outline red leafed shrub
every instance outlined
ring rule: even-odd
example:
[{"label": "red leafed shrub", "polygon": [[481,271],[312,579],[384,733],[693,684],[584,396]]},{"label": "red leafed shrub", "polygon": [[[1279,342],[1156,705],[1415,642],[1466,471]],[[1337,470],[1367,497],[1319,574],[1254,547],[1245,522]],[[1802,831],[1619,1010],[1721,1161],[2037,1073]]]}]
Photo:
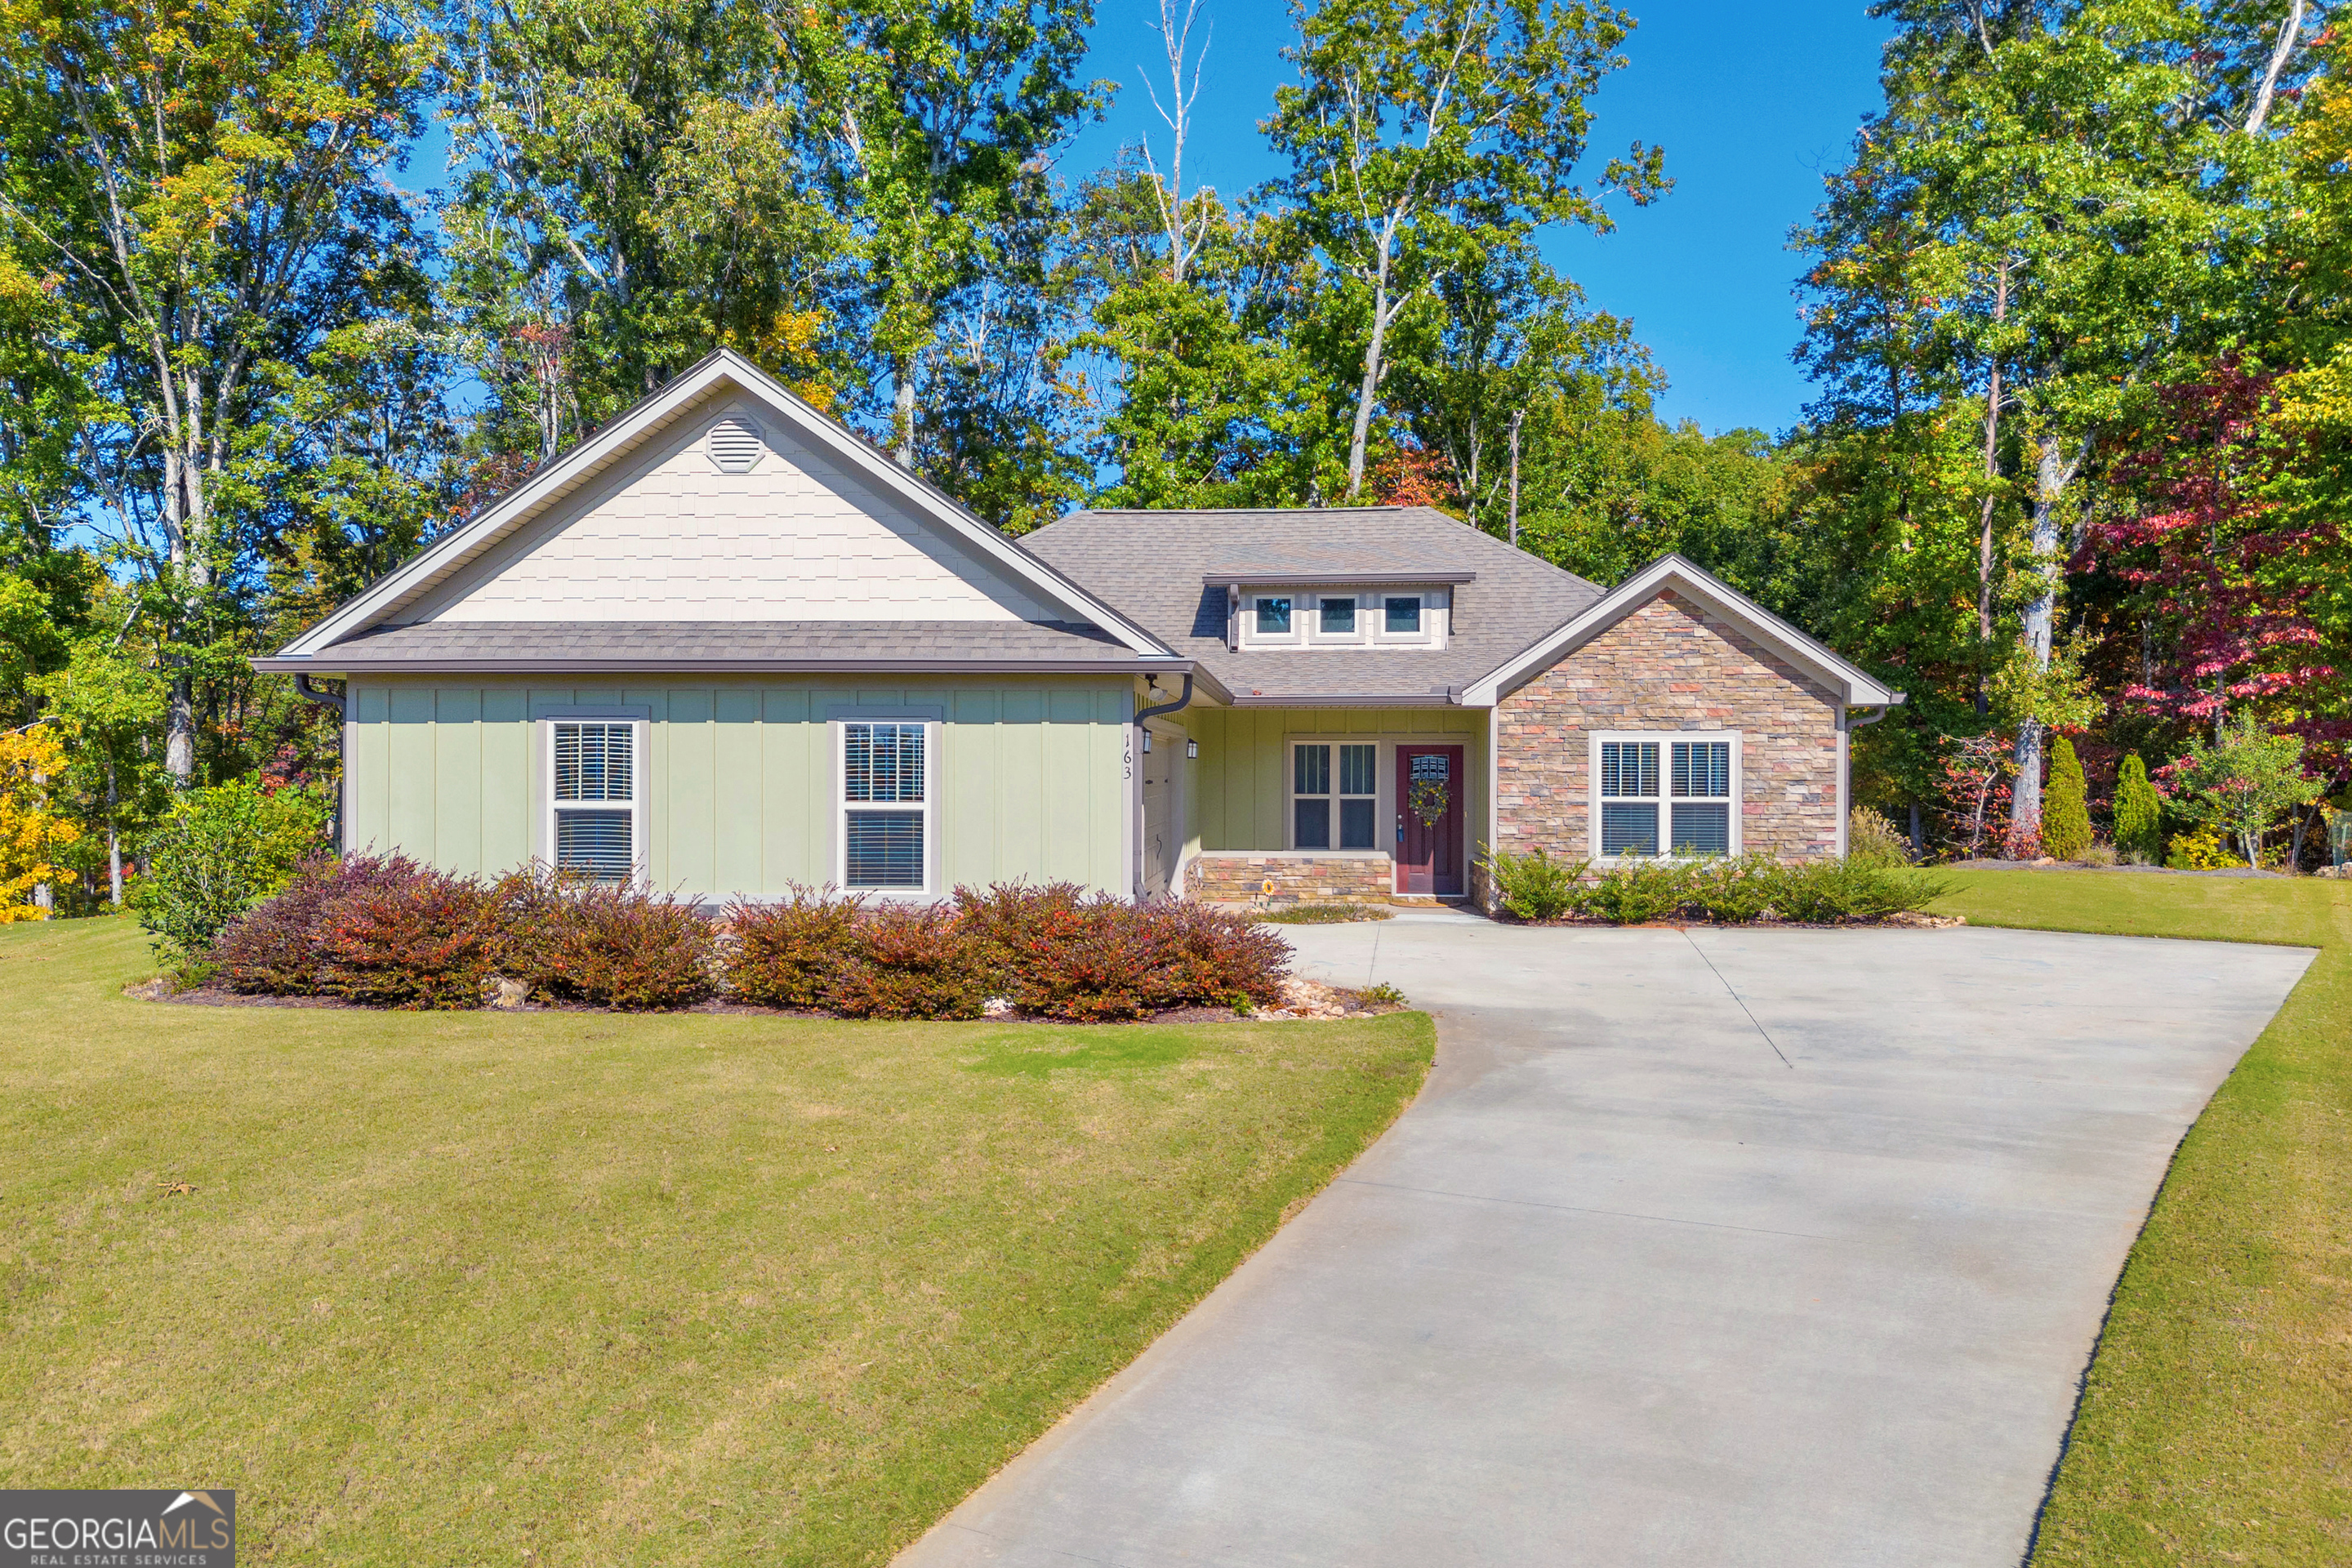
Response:
[{"label": "red leafed shrub", "polygon": [[1136,903],[1061,883],[1037,888],[999,884],[983,892],[958,889],[958,904],[1013,1005],[1040,1016],[1084,1021],[1141,1017],[1163,1008],[1195,1005],[1225,1005],[1243,996],[1260,1005],[1277,1001],[1290,951],[1280,936],[1251,921],[1185,901]]},{"label": "red leafed shrub", "polygon": [[421,868],[398,854],[383,857],[355,855],[337,859],[315,858],[305,863],[284,889],[245,913],[222,931],[206,955],[226,989],[249,994],[299,995],[319,994],[324,986],[324,941],[330,911],[335,904],[361,889],[401,885],[423,874]]},{"label": "red leafed shrub", "polygon": [[991,971],[984,947],[953,908],[885,905],[863,911],[855,924],[854,938],[825,994],[825,1005],[845,1016],[903,1019],[974,1018],[980,1016],[990,994]]},{"label": "red leafed shrub", "polygon": [[683,900],[634,884],[616,886],[572,880],[537,864],[501,880],[497,892],[505,932],[498,964],[505,977],[521,981],[541,998],[575,1000],[631,1012],[688,1006],[710,995],[715,988],[716,944],[698,900]]},{"label": "red leafed shrub", "polygon": [[726,913],[728,934],[722,951],[727,981],[733,993],[744,1002],[777,1007],[817,1008],[825,1006],[834,981],[853,942],[864,899],[813,889],[793,883],[787,900],[774,902],[737,901]]},{"label": "red leafed shrub", "polygon": [[1257,1005],[1273,1005],[1281,1000],[1281,984],[1288,973],[1291,948],[1277,932],[1249,919],[1185,900],[1144,906],[1162,926],[1173,952],[1159,981],[1164,1006],[1224,1004],[1240,994]]},{"label": "red leafed shrub", "polygon": [[358,1003],[407,1009],[471,1008],[480,1005],[484,985],[502,951],[500,910],[494,892],[474,879],[419,868],[402,879],[356,888],[325,906],[321,920],[320,991]]}]

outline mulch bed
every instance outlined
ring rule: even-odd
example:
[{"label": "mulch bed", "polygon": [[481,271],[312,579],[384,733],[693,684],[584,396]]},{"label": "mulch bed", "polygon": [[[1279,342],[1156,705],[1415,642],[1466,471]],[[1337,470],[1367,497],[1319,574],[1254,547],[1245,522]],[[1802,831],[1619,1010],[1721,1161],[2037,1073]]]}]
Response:
[{"label": "mulch bed", "polygon": [[1570,915],[1545,921],[1524,920],[1502,910],[1487,917],[1499,924],[1552,929],[1637,930],[1684,929],[1824,931],[1868,929],[1941,930],[1967,925],[1965,916],[1902,912],[1877,920],[1853,920],[1832,922],[1811,922],[1774,919],[1742,921],[1718,921],[1697,918],[1675,918],[1639,922],[1615,922],[1596,916]]},{"label": "mulch bed", "polygon": [[[125,988],[123,994],[131,999],[173,1005],[217,1007],[301,1008],[388,1012],[399,1009],[377,1007],[336,997],[241,994],[211,985],[177,990],[168,977],[160,976]],[[1329,994],[1325,1010],[1307,1014],[1286,1008],[1261,1010],[1243,1016],[1224,1007],[1192,1006],[1161,1010],[1143,1019],[1108,1021],[1119,1025],[1179,1025],[1244,1021],[1294,1021],[1302,1017],[1370,1017],[1401,1010],[1401,1005],[1365,1005],[1356,992],[1314,985],[1314,990]],[[834,1020],[838,1016],[816,1010],[779,1008],[714,998],[684,1008],[635,1010],[611,1008],[573,1001],[451,1011],[520,1013],[572,1013],[652,1016],[672,1013],[714,1016]],[[964,1021],[1097,1027],[1107,1025],[1043,1016],[1015,1010]]]}]

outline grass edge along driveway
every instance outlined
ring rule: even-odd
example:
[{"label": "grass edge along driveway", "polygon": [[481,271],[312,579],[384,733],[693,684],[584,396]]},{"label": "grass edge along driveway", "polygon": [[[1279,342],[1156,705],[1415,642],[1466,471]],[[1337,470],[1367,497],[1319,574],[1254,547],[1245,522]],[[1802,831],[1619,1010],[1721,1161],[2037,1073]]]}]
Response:
[{"label": "grass edge along driveway", "polygon": [[100,920],[0,931],[0,1486],[236,1488],[247,1561],[274,1563],[881,1563],[1172,1323],[1389,1124],[1419,1089],[1434,1046],[1428,1018],[1078,1029],[982,1023],[900,1026],[746,1016],[443,1014],[158,1006],[119,994],[152,966],[135,927]]},{"label": "grass edge along driveway", "polygon": [[1946,873],[1958,886],[1937,908],[1986,925],[2315,946],[2320,955],[2185,1138],[2123,1273],[2039,1531],[2033,1568],[2115,1568],[2120,1564],[2252,1564],[2280,1568],[2352,1563],[2352,883],[2312,879],[2237,879],[2114,873],[1998,871]]}]

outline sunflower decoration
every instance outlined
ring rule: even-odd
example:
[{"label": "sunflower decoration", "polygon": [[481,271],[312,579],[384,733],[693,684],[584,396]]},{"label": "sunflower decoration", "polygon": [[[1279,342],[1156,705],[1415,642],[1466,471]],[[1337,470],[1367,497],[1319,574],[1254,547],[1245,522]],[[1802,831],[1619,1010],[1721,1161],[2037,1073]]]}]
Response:
[{"label": "sunflower decoration", "polygon": [[1424,776],[1414,781],[1408,795],[1408,808],[1426,826],[1434,826],[1444,816],[1451,805],[1451,791],[1446,781],[1441,777]]}]

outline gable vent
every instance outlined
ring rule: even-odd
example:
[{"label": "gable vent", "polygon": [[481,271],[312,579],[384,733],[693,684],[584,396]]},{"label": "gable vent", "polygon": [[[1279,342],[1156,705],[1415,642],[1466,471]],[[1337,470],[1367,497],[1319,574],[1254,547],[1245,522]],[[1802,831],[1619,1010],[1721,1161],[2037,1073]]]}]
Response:
[{"label": "gable vent", "polygon": [[716,468],[726,473],[743,473],[752,468],[763,452],[763,438],[760,426],[749,419],[730,416],[716,423],[708,434],[708,452]]}]

